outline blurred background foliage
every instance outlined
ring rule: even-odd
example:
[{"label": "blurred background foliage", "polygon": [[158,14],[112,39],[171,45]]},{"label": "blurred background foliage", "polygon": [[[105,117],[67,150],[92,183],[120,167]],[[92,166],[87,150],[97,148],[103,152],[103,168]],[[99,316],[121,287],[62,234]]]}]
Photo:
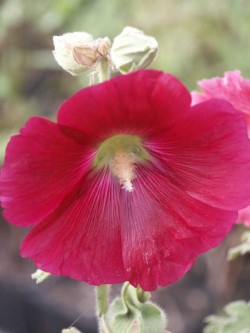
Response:
[{"label": "blurred background foliage", "polygon": [[0,38],[1,60],[0,87],[0,126],[1,136],[0,153],[2,159],[6,143],[11,135],[32,115],[41,115],[53,117],[60,103],[82,86],[88,84],[84,77],[77,79],[62,71],[54,60],[51,50],[53,49],[52,37],[66,32],[79,31],[86,31],[92,34],[96,38],[108,35],[111,39],[121,32],[124,26],[129,25],[136,27],[153,36],[158,40],[160,47],[159,57],[152,67],[170,72],[182,80],[189,88],[194,89],[198,79],[223,74],[225,70],[239,69],[247,76],[250,71],[249,57],[250,53],[249,33],[250,29],[250,0],[212,0],[208,1],[194,0],[113,0],[53,0],[34,1],[28,0],[2,0],[0,10]]},{"label": "blurred background foliage", "polygon": [[[160,47],[159,55],[152,67],[172,73],[183,81],[191,90],[196,88],[196,81],[205,77],[220,76],[227,70],[240,69],[245,77],[250,76],[250,45],[249,41],[250,23],[250,0],[244,0],[79,0],[45,0],[41,1],[21,0],[1,0],[0,5],[0,50],[1,60],[0,83],[0,162],[3,158],[6,144],[12,134],[16,133],[30,116],[40,115],[54,119],[59,105],[74,92],[87,84],[87,79],[83,76],[76,78],[65,72],[57,65],[52,54],[53,44],[52,39],[53,35],[60,35],[66,32],[83,31],[91,33],[95,38],[107,36],[112,40],[127,25],[133,26],[156,38]],[[171,328],[174,333],[201,332],[201,323],[204,316],[214,311],[235,295],[243,297],[247,294],[238,288],[245,286],[246,278],[241,275],[244,266],[242,261],[229,264],[225,261],[227,250],[230,246],[237,244],[240,233],[236,231],[220,250],[216,249],[199,260],[192,272],[177,285],[163,290],[158,298],[163,306],[167,305],[170,314]],[[19,282],[23,279],[27,279],[27,285],[31,284],[28,274],[35,269],[19,259],[18,248],[24,231],[11,228],[6,224],[1,224],[1,228],[0,277],[15,277]],[[72,296],[90,299],[88,292],[80,286],[72,288],[72,283],[67,281],[68,287],[62,282],[56,285],[51,282],[40,290],[45,291],[48,287],[56,307],[64,306],[64,310],[69,314],[69,308],[83,308],[82,301],[72,300]],[[24,329],[17,332],[41,332],[37,329]],[[68,307],[63,301],[67,295],[70,299]],[[63,284],[63,297],[59,291]],[[94,311],[91,304],[89,311]]]}]

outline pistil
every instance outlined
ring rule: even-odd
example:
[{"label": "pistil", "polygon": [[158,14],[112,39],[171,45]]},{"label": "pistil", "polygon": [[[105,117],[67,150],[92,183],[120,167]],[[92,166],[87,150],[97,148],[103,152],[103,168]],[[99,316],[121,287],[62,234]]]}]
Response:
[{"label": "pistil", "polygon": [[132,192],[134,188],[132,182],[136,177],[135,172],[135,156],[133,156],[133,153],[127,152],[116,152],[114,157],[112,161],[110,162],[110,166],[112,174],[117,177],[119,181],[122,186],[122,188],[130,192]]},{"label": "pistil", "polygon": [[137,164],[143,163],[150,158],[142,142],[140,137],[132,135],[119,134],[106,139],[99,147],[97,153],[93,162],[93,166],[97,168],[109,167],[112,175],[116,177],[123,189],[129,192],[132,192],[134,188],[132,182],[136,178],[136,174],[135,169]]}]

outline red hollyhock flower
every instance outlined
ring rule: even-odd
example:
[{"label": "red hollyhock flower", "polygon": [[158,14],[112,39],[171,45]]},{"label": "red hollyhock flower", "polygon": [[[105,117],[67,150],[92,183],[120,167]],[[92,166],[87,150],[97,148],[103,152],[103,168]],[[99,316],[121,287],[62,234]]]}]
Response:
[{"label": "red hollyhock flower", "polygon": [[160,71],[144,71],[135,72],[82,90],[66,101],[59,110],[57,123],[37,117],[30,119],[20,133],[12,138],[7,148],[6,157],[1,173],[1,199],[5,217],[13,224],[33,227],[24,240],[21,251],[23,256],[32,258],[38,267],[55,275],[64,275],[96,285],[128,281],[135,286],[139,285],[145,290],[154,290],[159,285],[163,286],[176,281],[190,268],[198,255],[220,243],[230,230],[236,219],[238,210],[248,205],[250,201],[250,190],[247,183],[250,175],[250,158],[247,152],[250,148],[245,123],[228,102],[212,100],[190,108],[191,96],[182,84],[171,76]]},{"label": "red hollyhock flower", "polygon": [[[244,79],[241,75],[240,71],[225,72],[224,78],[216,77],[215,78],[202,80],[198,82],[198,86],[204,91],[202,93],[192,92],[192,104],[194,105],[203,101],[213,98],[220,98],[228,101],[232,103],[236,110],[242,113],[247,123],[248,129],[248,135],[250,138],[250,80]],[[238,223],[245,223],[246,226],[250,227],[250,206],[239,211]]]}]

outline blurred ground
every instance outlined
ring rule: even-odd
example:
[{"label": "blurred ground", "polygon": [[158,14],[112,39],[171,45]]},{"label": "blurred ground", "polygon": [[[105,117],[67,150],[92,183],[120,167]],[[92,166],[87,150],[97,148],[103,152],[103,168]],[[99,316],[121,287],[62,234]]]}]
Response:
[{"label": "blurred ground", "polygon": [[[40,285],[31,280],[30,276],[35,270],[34,264],[19,257],[19,245],[24,235],[24,231],[13,227],[2,221],[0,225],[1,242],[0,263],[0,328],[4,328],[13,333],[59,333],[61,329],[69,326],[80,316],[82,316],[75,325],[85,333],[96,333],[94,288],[84,283],[61,277],[51,277]],[[238,226],[226,239],[221,246],[201,256],[189,273],[179,282],[169,287],[161,288],[153,294],[153,300],[168,312],[169,328],[173,333],[184,333],[189,332],[198,333],[202,331],[204,317],[219,310],[225,304],[230,301],[240,299],[250,300],[249,278],[250,274],[250,256],[242,257],[231,263],[226,262],[226,256],[228,249],[239,242],[239,237],[244,227]],[[113,286],[111,298],[119,294],[121,285]]]},{"label": "blurred ground", "polygon": [[[250,2],[246,0],[212,0],[208,1],[192,0],[125,0],[117,1],[99,0],[63,0],[35,2],[28,0],[1,0],[0,5],[0,48],[1,60],[0,83],[0,160],[3,159],[5,147],[9,137],[19,129],[31,115],[41,115],[53,119],[57,109],[62,102],[81,87],[87,84],[87,80],[83,78],[78,79],[61,70],[54,60],[51,51],[53,47],[52,36],[72,31],[87,31],[97,37],[109,36],[112,40],[126,25],[134,26],[157,38],[160,46],[159,57],[152,67],[170,72],[178,77],[191,89],[196,88],[196,81],[205,77],[220,76],[227,70],[240,69],[245,76],[250,76],[250,65],[249,61],[250,49],[249,39],[250,23]],[[77,325],[86,333],[97,332],[94,316],[94,288],[82,283],[63,278],[52,278],[40,286],[36,286],[29,276],[35,269],[31,263],[20,258],[18,253],[21,240],[26,231],[11,226],[1,220],[0,227],[0,328],[10,333],[55,333],[71,324],[79,315],[83,314]],[[249,256],[241,258],[229,264],[225,260],[227,249],[238,243],[242,228],[238,226],[220,247],[202,256],[190,272],[177,284],[160,290],[153,296],[154,300],[167,310],[170,324],[169,329],[174,333],[201,333],[203,317],[217,310],[229,301],[239,299],[250,299],[249,277],[250,269]],[[118,292],[118,286],[113,293]]]}]

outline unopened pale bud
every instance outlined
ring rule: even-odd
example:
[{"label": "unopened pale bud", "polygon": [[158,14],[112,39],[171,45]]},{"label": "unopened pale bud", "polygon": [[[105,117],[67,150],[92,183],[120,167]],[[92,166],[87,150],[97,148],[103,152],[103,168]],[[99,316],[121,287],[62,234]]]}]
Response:
[{"label": "unopened pale bud", "polygon": [[50,276],[51,276],[51,274],[43,271],[39,269],[37,269],[36,272],[31,275],[31,278],[36,281],[36,284],[40,284],[41,283],[45,280]]},{"label": "unopened pale bud", "polygon": [[122,294],[120,298],[116,298],[110,306],[107,313],[107,320],[108,326],[112,333],[117,333],[115,332],[124,333],[164,333],[166,326],[167,322],[166,317],[162,310],[154,304],[148,300],[150,296],[150,293],[145,293],[139,288],[135,288],[127,283],[125,283],[122,290]]},{"label": "unopened pale bud", "polygon": [[54,36],[53,39],[55,49],[53,53],[56,60],[61,67],[73,75],[78,75],[92,68],[95,68],[99,62],[103,58],[108,58],[111,44],[109,39],[107,37],[103,38],[93,39],[92,35],[84,32],[75,32],[73,33],[68,33],[61,36]]},{"label": "unopened pale bud", "polygon": [[82,333],[74,327],[70,327],[72,328],[64,329],[60,332],[62,333]]},{"label": "unopened pale bud", "polygon": [[111,50],[111,59],[113,66],[123,74],[134,70],[148,67],[153,61],[156,57],[158,52],[158,44],[155,38],[144,34],[143,32],[135,28],[130,27],[126,27],[114,40]]}]

